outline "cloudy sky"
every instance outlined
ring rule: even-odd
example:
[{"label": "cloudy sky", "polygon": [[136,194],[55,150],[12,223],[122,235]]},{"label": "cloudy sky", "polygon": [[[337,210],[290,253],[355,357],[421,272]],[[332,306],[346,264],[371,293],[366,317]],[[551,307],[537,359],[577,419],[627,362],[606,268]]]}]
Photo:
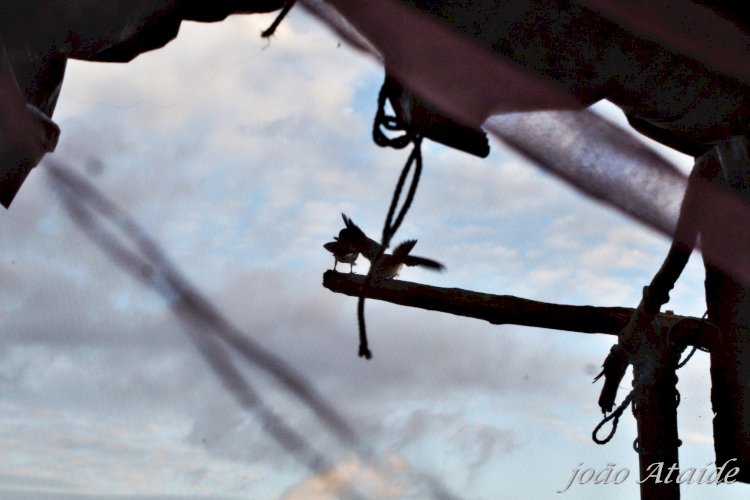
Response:
[{"label": "cloudy sky", "polygon": [[[462,498],[633,498],[638,494],[634,420],[628,411],[611,443],[598,447],[589,436],[601,417],[596,403],[600,386],[590,384],[614,339],[610,337],[503,326],[369,301],[366,307],[373,361],[357,359],[356,300],[322,288],[322,273],[334,263],[322,245],[341,229],[341,211],[377,238],[406,152],[379,149],[369,136],[382,70],[375,61],[353,51],[300,9],[292,12],[270,43],[258,37],[274,16],[236,16],[215,25],[185,23],[177,40],[126,65],[70,62],[55,119],[64,131],[54,159],[88,179],[139,222],[185,276],[236,328],[285,360],[347,419],[372,461],[338,442],[311,412],[266,374],[232,353],[228,356],[269,407],[331,461],[333,471],[317,475],[270,438],[256,412],[242,407],[194,346],[168,300],[114,264],[71,220],[42,166],[34,171],[9,210],[0,214],[0,497],[10,499],[273,499],[328,498],[346,480],[374,498],[420,498],[440,487]],[[493,140],[491,157],[481,160],[428,143],[424,145],[425,168],[415,203],[395,240],[417,238],[419,253],[447,264],[444,274],[406,269],[405,280],[571,304],[635,306],[670,245],[665,238],[606,207],[583,197]],[[703,468],[713,461],[708,356],[699,352],[679,374],[681,466]],[[670,310],[699,317],[705,309],[700,261],[694,257],[672,296]],[[604,468],[609,462],[632,473],[621,485],[575,485],[561,494],[575,468]],[[748,486],[683,486],[683,498],[747,498]],[[618,111],[604,103],[595,108],[608,118],[623,123]],[[691,165],[684,156],[663,152],[685,170]],[[355,270],[365,272],[368,266],[360,259]]]}]

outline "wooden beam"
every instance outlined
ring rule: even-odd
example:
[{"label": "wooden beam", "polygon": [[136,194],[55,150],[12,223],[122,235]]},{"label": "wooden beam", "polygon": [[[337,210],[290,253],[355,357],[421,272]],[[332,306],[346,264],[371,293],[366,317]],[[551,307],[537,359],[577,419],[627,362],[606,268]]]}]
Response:
[{"label": "wooden beam", "polygon": [[[448,313],[460,316],[484,320],[496,325],[511,324],[575,332],[617,335],[627,324],[633,312],[634,308],[565,305],[542,302],[506,295],[496,295],[455,288],[444,288],[397,280],[388,280],[370,287],[366,297],[405,306]],[[662,313],[658,315],[664,329],[680,323],[678,330],[688,345],[709,348],[713,334],[710,327],[698,318]],[[362,275],[336,272],[329,270],[323,274],[323,286],[336,293],[358,297],[364,280]]]}]

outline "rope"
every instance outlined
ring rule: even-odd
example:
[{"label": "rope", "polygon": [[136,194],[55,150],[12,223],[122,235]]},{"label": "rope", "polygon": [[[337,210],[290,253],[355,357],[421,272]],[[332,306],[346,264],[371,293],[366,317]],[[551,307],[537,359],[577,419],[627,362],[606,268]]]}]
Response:
[{"label": "rope", "polygon": [[[391,239],[400,226],[413,201],[421,174],[423,164],[421,152],[421,136],[417,135],[412,138],[414,146],[410,155],[403,169],[393,193],[390,207],[384,224],[381,243],[383,247],[389,246]],[[413,164],[415,166],[412,181],[403,204],[394,222],[393,217],[407,176]]]},{"label": "rope", "polygon": [[[691,350],[684,360],[677,363],[676,369],[680,369],[686,365],[698,349],[704,352],[708,352],[709,350],[703,347],[700,348],[694,345],[693,345]],[[694,327],[693,333],[697,333],[702,325],[708,323],[706,320],[708,312],[707,310],[702,316],[699,323]],[[672,336],[671,335],[671,331],[676,327],[676,325],[686,320],[684,319],[677,322],[669,328],[668,335]]]},{"label": "rope", "polygon": [[[637,403],[636,396],[640,396],[643,388],[648,380],[653,378],[653,372],[655,368],[654,363],[649,363],[648,369],[644,369],[637,380],[633,382],[633,387],[626,398],[623,401],[613,412],[603,418],[600,422],[594,429],[592,433],[592,440],[597,444],[603,445],[609,442],[614,436],[621,416],[632,402],[634,414]],[[603,439],[599,439],[597,435],[600,429],[612,419],[612,428],[609,434]],[[658,327],[659,322],[657,318],[653,318]]]},{"label": "rope", "polygon": [[[391,147],[397,149],[402,149],[413,143],[413,148],[402,170],[393,192],[391,201],[382,232],[381,247],[371,265],[360,290],[357,310],[360,342],[357,356],[372,359],[372,354],[368,345],[364,308],[365,298],[367,292],[371,286],[377,272],[377,268],[383,256],[393,237],[403,221],[414,199],[421,174],[423,165],[421,149],[422,135],[417,132],[414,127],[394,115],[386,115],[385,108],[387,96],[388,79],[386,79],[378,95],[378,107],[373,126],[373,140],[379,147]],[[394,219],[403,188],[413,165],[414,171],[409,189],[401,207]],[[391,131],[403,131],[403,134],[395,137],[387,137],[381,128]]]},{"label": "rope", "polygon": [[[640,386],[633,388],[629,394],[618,407],[618,408],[607,416],[603,418],[601,422],[596,426],[592,433],[592,439],[596,444],[603,445],[609,442],[614,436],[620,418],[631,402],[634,398],[634,394]],[[610,420],[613,420],[611,432],[603,439],[599,439],[597,435],[600,429]]]},{"label": "rope", "polygon": [[[633,388],[617,409],[604,418],[595,428],[592,433],[592,438],[595,443],[603,445],[609,442],[613,437],[616,432],[617,427],[620,418],[629,405],[633,402],[633,412],[637,417],[637,404],[636,395],[640,396],[640,393],[647,380],[653,376],[653,370],[645,370],[636,383],[635,381]],[[679,361],[679,355],[684,351],[684,347],[678,348],[672,341],[672,333],[675,329],[677,325],[688,319],[684,318],[674,323],[667,331],[667,336],[672,346],[679,350],[678,356],[675,361],[675,371],[685,366],[698,349],[707,353],[708,349],[694,346],[691,351],[684,360]],[[612,428],[609,434],[603,439],[598,439],[598,432],[608,421],[612,421]],[[653,452],[645,451],[640,448],[638,438],[633,441],[633,447],[636,452],[645,455],[657,455],[665,451]],[[699,323],[694,327],[693,333],[698,332],[703,325],[708,323],[706,320],[708,312],[707,310],[701,318]],[[675,403],[678,407],[682,399],[675,385]],[[681,446],[682,441],[677,438],[677,447]],[[656,317],[655,320],[658,324]]]},{"label": "rope", "polygon": [[[387,115],[385,109],[386,101],[388,97],[387,91],[391,84],[390,80],[388,76],[381,87],[378,97],[378,105],[374,121],[373,132],[373,139],[376,144],[381,147],[391,147],[395,149],[402,149],[406,147],[411,143],[415,134],[410,124],[407,123],[395,115]],[[382,132],[381,128],[391,131],[404,131],[403,135],[394,137],[389,137]]]},{"label": "rope", "polygon": [[294,5],[297,0],[288,0],[283,7],[277,16],[269,27],[261,33],[261,38],[269,38],[273,35],[280,24],[289,12]]},{"label": "rope", "polygon": [[[614,437],[620,418],[630,404],[633,403],[633,411],[635,415],[637,403],[636,395],[640,396],[640,393],[647,380],[653,377],[654,368],[653,363],[649,363],[651,369],[646,369],[642,371],[638,379],[633,382],[633,387],[626,398],[623,401],[613,412],[603,418],[595,428],[592,433],[592,439],[596,444],[603,445],[607,443]],[[599,439],[597,435],[600,429],[610,420],[613,422],[611,432],[603,439]],[[656,329],[660,329],[660,324],[657,316],[651,321],[656,324]],[[631,359],[630,363],[632,363],[632,354]]]},{"label": "rope", "polygon": [[[649,456],[655,456],[662,455],[668,452],[671,448],[667,448],[657,451],[645,451],[640,448],[639,438],[635,438],[633,442],[633,447],[634,451],[640,455]],[[682,445],[682,441],[678,437],[676,444],[677,447],[680,447]]]}]

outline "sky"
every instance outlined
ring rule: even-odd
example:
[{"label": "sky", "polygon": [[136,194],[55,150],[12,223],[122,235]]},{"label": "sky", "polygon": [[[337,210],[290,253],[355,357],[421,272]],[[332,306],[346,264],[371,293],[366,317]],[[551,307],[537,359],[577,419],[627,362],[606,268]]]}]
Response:
[{"label": "sky", "polygon": [[[371,142],[371,125],[383,72],[377,62],[352,50],[301,9],[294,9],[270,42],[258,37],[274,15],[236,16],[217,24],[184,23],[177,40],[126,65],[70,62],[55,117],[63,132],[53,159],[85,177],[139,222],[186,278],[240,331],[285,360],[345,417],[380,466],[376,468],[336,441],[305,407],[260,370],[233,357],[265,403],[332,461],[332,472],[312,472],[268,437],[256,413],[241,407],[192,344],[169,302],[115,265],[68,217],[43,163],[30,176],[10,209],[0,214],[0,497],[10,499],[332,499],[347,480],[374,498],[424,498],[435,483],[460,498],[634,498],[638,493],[634,419],[628,410],[610,444],[597,446],[589,435],[602,416],[596,403],[601,385],[591,384],[614,338],[489,323],[368,300],[367,313],[372,361],[357,358],[356,299],[327,291],[320,282],[334,260],[321,246],[340,231],[342,211],[377,239],[406,152],[380,149]],[[601,204],[584,197],[493,139],[491,156],[481,160],[428,142],[423,145],[425,168],[414,204],[394,241],[419,239],[414,253],[442,261],[448,269],[441,274],[409,268],[401,273],[404,280],[568,304],[634,307],[670,247],[667,238]],[[699,352],[678,374],[681,467],[708,467],[713,459],[708,355]],[[701,260],[694,255],[665,309],[700,317],[705,309]],[[631,470],[623,484],[574,484],[562,494],[574,469],[606,468]],[[683,485],[682,498],[747,498],[748,485]],[[617,108],[602,102],[594,110],[618,124],[626,123]],[[690,159],[662,148],[661,153],[687,171]],[[367,272],[362,257],[354,270]],[[630,385],[627,377],[618,401]]]}]

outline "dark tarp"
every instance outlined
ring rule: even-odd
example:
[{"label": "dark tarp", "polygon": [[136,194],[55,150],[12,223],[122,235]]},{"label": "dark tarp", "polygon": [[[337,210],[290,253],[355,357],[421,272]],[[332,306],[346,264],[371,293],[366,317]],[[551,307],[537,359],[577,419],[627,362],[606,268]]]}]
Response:
[{"label": "dark tarp", "polygon": [[4,0],[0,6],[0,196],[0,202],[7,208],[29,172],[39,161],[45,152],[54,150],[59,130],[51,120],[62,83],[67,59],[109,62],[128,62],[141,53],[161,47],[176,37],[182,20],[210,22],[219,21],[234,13],[268,12],[281,8],[284,0],[231,0],[207,2],[196,0],[67,0],[63,2],[52,0]]},{"label": "dark tarp", "polygon": [[[319,17],[360,47],[372,46],[390,74],[453,118],[472,126],[480,125],[538,164],[585,193],[603,201],[670,235],[674,229],[677,203],[686,188],[686,177],[623,131],[583,109],[602,98],[618,104],[636,130],[672,148],[701,159],[702,170],[717,174],[690,184],[701,209],[695,210],[707,271],[706,290],[709,319],[722,330],[711,356],[716,462],[720,465],[733,457],[742,470],[737,479],[750,483],[750,227],[750,210],[745,197],[750,178],[746,139],[750,122],[750,40],[747,15],[731,2],[564,0],[476,0],[472,1],[384,0],[376,3],[330,0],[336,11],[323,8],[320,1],[304,0]],[[727,162],[719,160],[722,147],[743,143],[745,148]],[[367,43],[350,34],[353,27]]]}]

